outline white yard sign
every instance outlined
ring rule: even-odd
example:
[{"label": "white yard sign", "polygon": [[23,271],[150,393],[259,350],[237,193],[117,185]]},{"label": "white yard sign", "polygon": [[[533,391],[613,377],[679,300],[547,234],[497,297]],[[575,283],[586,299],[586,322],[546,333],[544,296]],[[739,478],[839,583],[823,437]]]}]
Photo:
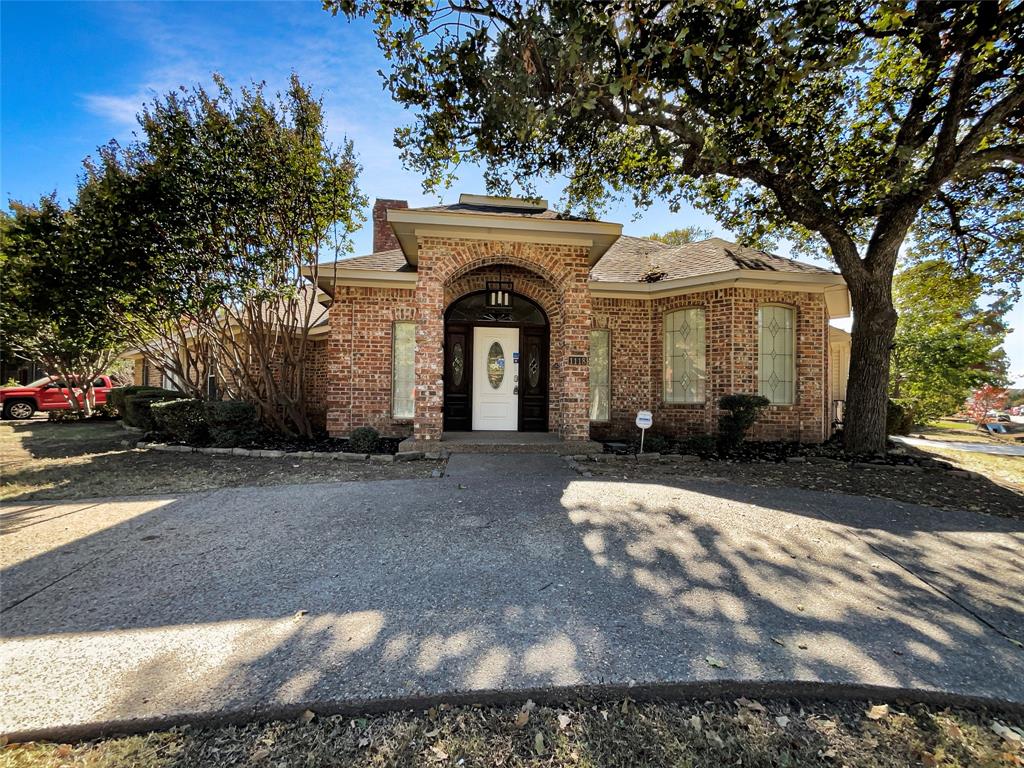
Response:
[{"label": "white yard sign", "polygon": [[642,410],[637,413],[635,422],[637,427],[641,429],[641,440],[639,453],[643,453],[643,448],[644,438],[646,430],[652,426],[653,422],[652,413],[647,410]]}]

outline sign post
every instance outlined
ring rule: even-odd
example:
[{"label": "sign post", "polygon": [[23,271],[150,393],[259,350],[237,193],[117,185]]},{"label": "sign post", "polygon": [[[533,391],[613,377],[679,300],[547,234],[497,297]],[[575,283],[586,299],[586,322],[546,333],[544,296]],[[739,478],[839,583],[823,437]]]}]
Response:
[{"label": "sign post", "polygon": [[641,429],[641,440],[639,453],[643,454],[643,449],[645,433],[648,428],[652,426],[653,420],[651,411],[646,410],[642,410],[637,413],[635,422],[637,427]]}]

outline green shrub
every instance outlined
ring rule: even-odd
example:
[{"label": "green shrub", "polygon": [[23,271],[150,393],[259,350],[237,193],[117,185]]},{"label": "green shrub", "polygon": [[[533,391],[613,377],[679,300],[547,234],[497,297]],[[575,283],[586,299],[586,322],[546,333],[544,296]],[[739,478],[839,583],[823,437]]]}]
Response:
[{"label": "green shrub", "polygon": [[253,438],[256,434],[257,429],[256,410],[253,404],[240,400],[228,400],[226,401],[209,401],[204,404],[205,415],[211,439],[218,447],[235,447]]},{"label": "green shrub", "polygon": [[886,423],[887,434],[908,435],[912,429],[914,424],[914,415],[911,409],[907,408],[893,400],[889,400],[887,404]]},{"label": "green shrub", "polygon": [[116,387],[112,388],[108,391],[107,398],[107,403],[123,418],[126,412],[125,398],[142,392],[155,392],[166,391],[154,386],[144,385],[128,385],[130,386]]},{"label": "green shrub", "polygon": [[648,431],[643,440],[643,448],[645,453],[664,453],[668,451],[672,444],[671,440],[665,436],[661,434]]},{"label": "green shrub", "polygon": [[750,427],[755,423],[761,410],[771,404],[768,399],[759,395],[741,394],[725,395],[719,401],[719,407],[727,412],[719,417],[718,447],[721,454],[728,455],[742,444]]},{"label": "green shrub", "polygon": [[348,446],[352,453],[372,453],[377,449],[379,442],[379,433],[374,429],[370,427],[360,427],[355,429],[350,432]]},{"label": "green shrub", "polygon": [[151,413],[158,429],[173,439],[184,443],[195,444],[205,441],[208,435],[208,429],[203,401],[196,399],[183,399],[156,403],[151,406]]},{"label": "green shrub", "polygon": [[151,410],[153,404],[167,401],[184,399],[188,397],[182,393],[165,390],[158,390],[154,391],[142,391],[125,397],[125,408],[123,418],[124,424],[150,432],[157,428]]},{"label": "green shrub", "polygon": [[52,410],[48,411],[47,416],[48,421],[52,423],[61,423],[76,422],[84,420],[84,416],[81,412],[70,409],[60,410]]},{"label": "green shrub", "polygon": [[696,435],[685,438],[679,442],[679,450],[681,454],[697,455],[706,458],[712,457],[716,454],[717,448],[717,441],[715,437],[711,435],[701,434],[703,435]]}]

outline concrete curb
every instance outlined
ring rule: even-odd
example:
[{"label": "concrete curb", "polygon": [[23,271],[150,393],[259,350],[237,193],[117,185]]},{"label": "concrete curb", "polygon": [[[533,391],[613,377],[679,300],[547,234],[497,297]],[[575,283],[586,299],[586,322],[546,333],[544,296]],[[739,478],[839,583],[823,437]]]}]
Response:
[{"label": "concrete curb", "polygon": [[797,698],[838,702],[856,700],[901,704],[922,703],[939,707],[985,708],[1008,714],[1024,715],[1024,702],[946,692],[940,690],[811,681],[752,681],[739,679],[682,682],[564,686],[544,688],[498,689],[391,698],[309,700],[293,704],[252,707],[150,717],[113,719],[73,725],[11,731],[3,734],[10,743],[37,741],[63,742],[88,740],[114,735],[129,735],[187,725],[205,727],[279,720],[295,720],[307,709],[321,716],[378,714],[403,710],[423,710],[440,705],[517,705],[529,699],[539,704],[558,705],[579,700],[596,701],[618,700],[628,697],[636,701],[680,701],[730,699],[740,696],[759,699]]},{"label": "concrete curb", "polygon": [[263,449],[226,448],[208,447],[196,447],[185,445],[172,445],[161,443],[137,442],[136,448],[162,452],[195,453],[206,455],[229,455],[260,458],[315,459],[324,459],[342,461],[364,461],[368,459],[375,462],[388,463],[395,461],[412,461],[427,458],[446,458],[446,456],[419,453],[391,454],[373,454],[338,452],[290,451]]}]

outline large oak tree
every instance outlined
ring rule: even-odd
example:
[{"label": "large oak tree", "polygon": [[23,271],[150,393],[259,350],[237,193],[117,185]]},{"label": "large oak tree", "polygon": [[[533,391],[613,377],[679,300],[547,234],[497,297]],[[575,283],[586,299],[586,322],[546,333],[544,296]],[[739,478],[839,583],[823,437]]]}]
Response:
[{"label": "large oak tree", "polygon": [[[395,137],[408,164],[424,173],[428,190],[450,181],[461,162],[485,162],[489,187],[502,193],[517,185],[529,194],[539,177],[565,176],[568,206],[593,213],[611,196],[630,194],[639,206],[658,198],[677,204],[686,198],[747,239],[786,237],[800,250],[828,251],[849,284],[854,308],[852,361],[847,404],[846,448],[857,453],[884,449],[886,392],[896,319],[890,288],[898,252],[915,225],[927,218],[928,231],[967,241],[957,224],[984,215],[986,187],[1012,184],[1024,159],[1024,7],[1021,2],[942,2],[818,0],[707,0],[703,2],[458,0],[325,1],[331,12],[373,16],[381,47],[391,63],[385,81],[393,97],[413,110],[414,122]],[[985,248],[967,248],[974,267],[984,268]],[[994,268],[1012,282],[1019,280],[1019,269]]]}]

